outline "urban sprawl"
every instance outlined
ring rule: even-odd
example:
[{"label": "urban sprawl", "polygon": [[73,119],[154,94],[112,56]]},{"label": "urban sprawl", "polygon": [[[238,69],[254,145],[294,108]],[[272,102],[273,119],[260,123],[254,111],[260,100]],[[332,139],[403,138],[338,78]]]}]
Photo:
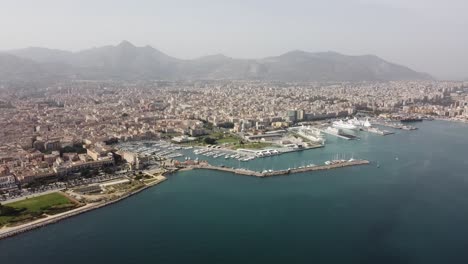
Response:
[{"label": "urban sprawl", "polygon": [[[28,89],[6,84],[0,86],[0,200],[6,200],[41,190],[84,185],[113,179],[110,175],[120,174],[124,177],[137,177],[143,169],[167,168],[178,165],[175,154],[169,150],[194,148],[195,153],[208,153],[208,146],[214,149],[209,155],[246,160],[302,148],[324,146],[322,132],[352,138],[352,133],[346,133],[346,128],[353,129],[361,123],[363,129],[384,134],[385,130],[380,129],[370,130],[373,122],[395,126],[400,120],[439,119],[468,121],[468,83],[436,81],[410,81],[342,83],[285,83],[250,81],[137,82],[99,81],[73,81],[42,88]],[[155,142],[166,149],[165,153],[148,152],[144,153],[137,147],[140,142]],[[83,195],[94,188],[83,189]]]}]

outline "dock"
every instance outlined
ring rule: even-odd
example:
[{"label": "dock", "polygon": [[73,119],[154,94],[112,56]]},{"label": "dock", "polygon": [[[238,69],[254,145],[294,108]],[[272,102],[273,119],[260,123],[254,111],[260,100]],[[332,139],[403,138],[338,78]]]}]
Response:
[{"label": "dock", "polygon": [[403,125],[401,124],[395,123],[397,122],[378,121],[373,121],[374,124],[379,125],[384,127],[388,127],[396,129],[402,129]]},{"label": "dock", "polygon": [[362,128],[362,132],[363,131],[376,134],[384,136],[394,134],[396,133],[390,131],[384,130],[378,128],[372,127],[368,128]]},{"label": "dock", "polygon": [[192,165],[187,166],[186,169],[202,169],[219,171],[228,172],[240,175],[259,177],[266,177],[287,175],[306,172],[315,171],[328,170],[332,169],[352,166],[367,165],[370,163],[368,160],[351,160],[349,161],[341,161],[333,164],[313,166],[300,168],[296,168],[284,170],[280,170],[264,172],[253,171],[251,170],[239,168],[233,168],[218,166],[214,166],[206,163],[202,164]]},{"label": "dock", "polygon": [[326,130],[326,129],[319,130],[326,134],[347,140],[351,140],[358,139],[356,136],[344,133],[334,133]]},{"label": "dock", "polygon": [[412,126],[406,125],[404,125],[400,123],[394,122],[389,122],[386,121],[382,122],[374,122],[374,124],[379,125],[385,127],[389,127],[394,129],[411,130],[416,130],[417,128]]}]

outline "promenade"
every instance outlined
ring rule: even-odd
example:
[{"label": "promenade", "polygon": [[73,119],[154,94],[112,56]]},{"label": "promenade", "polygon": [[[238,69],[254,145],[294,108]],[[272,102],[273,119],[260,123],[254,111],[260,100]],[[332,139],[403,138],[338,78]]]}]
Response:
[{"label": "promenade", "polygon": [[14,236],[34,229],[40,228],[47,225],[56,223],[71,217],[91,211],[113,204],[123,200],[127,198],[137,194],[145,190],[166,180],[167,178],[163,176],[158,176],[157,180],[154,181],[139,189],[126,194],[116,199],[104,202],[94,203],[90,203],[78,208],[69,211],[54,215],[47,216],[46,218],[42,218],[22,225],[16,226],[6,227],[0,228],[0,240],[5,238]]}]

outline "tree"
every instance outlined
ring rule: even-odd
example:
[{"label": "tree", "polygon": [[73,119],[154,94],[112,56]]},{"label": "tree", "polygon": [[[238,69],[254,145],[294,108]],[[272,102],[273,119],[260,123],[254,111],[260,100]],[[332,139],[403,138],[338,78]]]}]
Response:
[{"label": "tree", "polygon": [[17,209],[12,207],[0,204],[0,216],[9,216],[16,215],[21,211]]},{"label": "tree", "polygon": [[66,153],[76,153],[81,154],[86,153],[86,149],[83,148],[82,145],[77,144],[72,146],[67,146],[61,149],[60,152],[61,154]]},{"label": "tree", "polygon": [[91,178],[92,174],[91,176],[91,170],[88,168],[84,168],[83,170],[82,168],[81,175],[81,176],[87,178]]},{"label": "tree", "polygon": [[206,137],[205,139],[204,137],[204,143],[212,145],[216,144],[216,140],[215,139],[210,137]]},{"label": "tree", "polygon": [[223,122],[225,123],[221,123],[217,125],[218,127],[228,129],[234,128],[234,123],[230,122]]},{"label": "tree", "polygon": [[204,128],[208,130],[212,130],[213,128],[213,124],[209,122],[205,122],[207,123],[204,123]]}]

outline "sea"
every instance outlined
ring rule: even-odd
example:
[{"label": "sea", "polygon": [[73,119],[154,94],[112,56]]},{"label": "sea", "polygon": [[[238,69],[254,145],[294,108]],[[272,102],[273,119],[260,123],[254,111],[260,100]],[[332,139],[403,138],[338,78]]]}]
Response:
[{"label": "sea", "polygon": [[242,162],[220,158],[212,162],[257,170],[290,168],[312,164],[319,165],[329,159],[366,159],[372,162],[368,165],[266,178],[259,178],[214,171],[196,170],[179,172],[168,176],[168,180],[119,203],[65,220],[51,225],[0,241],[0,263],[70,264],[113,263],[353,263],[383,264],[388,263],[468,263],[468,124],[442,121],[425,121],[412,124],[420,129],[413,131],[393,130],[395,135],[381,136],[359,131],[359,140],[346,140],[327,135],[326,147]]}]

